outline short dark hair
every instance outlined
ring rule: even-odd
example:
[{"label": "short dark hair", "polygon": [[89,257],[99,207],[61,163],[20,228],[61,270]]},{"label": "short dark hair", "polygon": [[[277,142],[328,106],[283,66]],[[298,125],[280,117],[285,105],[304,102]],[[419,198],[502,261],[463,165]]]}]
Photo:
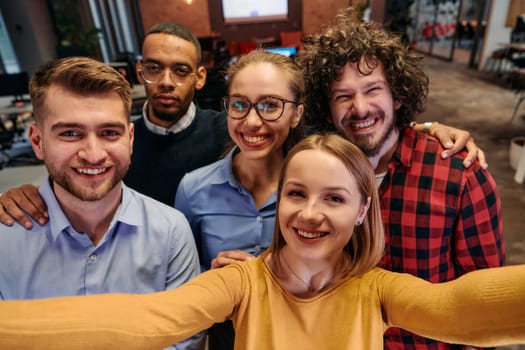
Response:
[{"label": "short dark hair", "polygon": [[190,42],[195,46],[197,53],[197,66],[201,66],[202,55],[202,51],[200,43],[197,37],[187,28],[180,24],[173,22],[162,22],[152,26],[146,33],[145,36],[146,37],[151,34],[166,34],[175,36]]},{"label": "short dark hair", "polygon": [[298,57],[299,62],[304,70],[307,107],[305,113],[307,121],[319,130],[328,130],[332,129],[332,124],[326,122],[329,116],[330,86],[340,75],[346,64],[350,62],[356,64],[361,74],[368,74],[373,69],[382,64],[387,82],[392,92],[393,99],[400,102],[401,106],[396,113],[396,127],[401,128],[406,126],[420,113],[424,111],[428,89],[428,78],[421,66],[421,59],[413,55],[397,36],[382,29],[372,22],[363,22],[358,16],[358,12],[351,8],[347,8],[339,11],[332,24],[325,28],[322,33],[305,38],[304,53]]}]

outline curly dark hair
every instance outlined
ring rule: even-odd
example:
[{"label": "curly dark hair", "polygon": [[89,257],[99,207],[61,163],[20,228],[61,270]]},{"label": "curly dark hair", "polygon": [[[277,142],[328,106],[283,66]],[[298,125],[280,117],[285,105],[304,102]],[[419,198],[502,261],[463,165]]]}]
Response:
[{"label": "curly dark hair", "polygon": [[319,34],[307,37],[304,44],[305,50],[297,59],[305,74],[306,104],[305,118],[308,124],[319,131],[329,131],[334,130],[332,124],[326,122],[329,117],[330,86],[340,75],[342,69],[348,62],[357,63],[359,73],[368,74],[381,63],[384,69],[385,76],[395,101],[399,101],[401,106],[396,115],[396,126],[401,129],[409,124],[420,113],[424,111],[428,89],[428,78],[420,64],[421,58],[413,56],[398,37],[380,28],[375,23],[365,22],[358,18],[358,12],[351,8],[347,8],[339,11],[331,25],[326,28]]}]

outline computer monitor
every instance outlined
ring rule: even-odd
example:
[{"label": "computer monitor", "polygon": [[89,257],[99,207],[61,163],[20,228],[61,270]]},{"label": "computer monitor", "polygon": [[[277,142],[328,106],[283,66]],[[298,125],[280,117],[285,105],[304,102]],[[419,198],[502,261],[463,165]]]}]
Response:
[{"label": "computer monitor", "polygon": [[13,106],[16,102],[28,102],[27,96],[25,96],[29,94],[29,76],[27,72],[19,72],[21,73],[7,74],[0,74],[0,96],[11,96],[14,98],[12,102]]},{"label": "computer monitor", "polygon": [[297,53],[297,49],[295,46],[292,46],[288,47],[274,47],[264,48],[265,51],[276,53],[284,55],[288,57],[292,57],[296,55]]}]

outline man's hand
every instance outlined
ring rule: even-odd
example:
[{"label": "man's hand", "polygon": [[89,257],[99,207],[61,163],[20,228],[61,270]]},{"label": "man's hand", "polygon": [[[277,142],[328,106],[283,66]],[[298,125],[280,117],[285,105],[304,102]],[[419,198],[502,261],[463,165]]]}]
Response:
[{"label": "man's hand", "polygon": [[445,149],[440,156],[445,159],[461,151],[466,148],[468,153],[463,162],[464,167],[467,168],[471,166],[476,159],[478,160],[483,169],[487,169],[488,165],[484,151],[476,145],[472,137],[468,131],[452,127],[436,122],[432,122],[428,130],[425,128],[424,124],[419,123],[415,124],[414,128],[419,131],[427,131],[430,135],[435,137],[438,139]]},{"label": "man's hand", "polygon": [[38,191],[38,188],[32,185],[27,184],[16,188],[11,188],[0,196],[0,222],[6,225],[10,226],[14,224],[15,220],[28,229],[32,228],[32,223],[29,216],[36,220],[42,225],[46,223],[48,219],[48,215],[47,208]]},{"label": "man's hand", "polygon": [[252,259],[256,257],[244,251],[240,250],[231,250],[229,251],[223,251],[218,253],[217,257],[212,260],[211,265],[211,269],[218,268],[228,265],[237,261],[244,261]]}]

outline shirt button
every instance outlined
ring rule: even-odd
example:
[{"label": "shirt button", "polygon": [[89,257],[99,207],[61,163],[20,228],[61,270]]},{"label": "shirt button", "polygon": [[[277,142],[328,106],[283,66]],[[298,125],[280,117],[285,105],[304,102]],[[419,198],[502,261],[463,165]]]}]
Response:
[{"label": "shirt button", "polygon": [[257,222],[259,222],[263,219],[262,218],[261,216],[257,216],[256,219]]},{"label": "shirt button", "polygon": [[254,249],[256,253],[260,253],[261,251],[261,247],[258,245],[257,244],[254,248]]},{"label": "shirt button", "polygon": [[89,256],[89,260],[93,262],[95,262],[97,258],[97,255],[95,254],[93,254]]}]

